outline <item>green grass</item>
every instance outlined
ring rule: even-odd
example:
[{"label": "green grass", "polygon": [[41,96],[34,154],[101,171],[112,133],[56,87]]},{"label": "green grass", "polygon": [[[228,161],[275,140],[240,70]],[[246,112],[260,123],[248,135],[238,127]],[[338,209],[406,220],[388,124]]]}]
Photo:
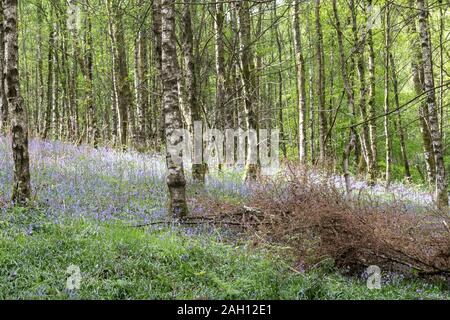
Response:
[{"label": "green grass", "polygon": [[[176,230],[159,231],[133,228],[122,224],[82,220],[67,220],[56,223],[40,216],[38,212],[17,209],[0,218],[0,299],[386,299],[435,299],[450,298],[444,289],[419,281],[403,280],[386,285],[380,290],[368,290],[364,281],[342,276],[331,268],[324,268],[300,274],[290,270],[288,261],[281,260],[277,253],[259,249],[253,249],[244,244],[238,246],[221,242],[214,235],[190,237]],[[66,290],[67,279],[70,275],[66,269],[71,265],[79,266],[81,273],[80,290]]]}]

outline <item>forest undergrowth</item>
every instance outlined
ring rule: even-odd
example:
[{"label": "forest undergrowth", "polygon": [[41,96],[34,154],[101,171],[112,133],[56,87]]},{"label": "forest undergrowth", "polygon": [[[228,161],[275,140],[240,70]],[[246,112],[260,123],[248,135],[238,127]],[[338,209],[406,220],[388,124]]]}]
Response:
[{"label": "forest undergrowth", "polygon": [[[120,152],[105,148],[95,149],[84,145],[76,146],[60,142],[32,140],[30,145],[33,201],[29,208],[12,208],[9,203],[12,174],[12,159],[7,138],[0,138],[0,199],[2,206],[0,229],[0,291],[3,298],[112,298],[166,298],[331,299],[448,299],[445,280],[449,270],[450,235],[448,215],[431,209],[431,205],[391,200],[357,192],[350,198],[328,178],[317,179],[318,174],[307,174],[299,168],[289,167],[285,174],[249,185],[242,182],[242,174],[238,169],[209,174],[205,188],[189,183],[188,194],[191,216],[182,224],[167,223],[165,205],[167,201],[164,182],[164,157],[133,152]],[[378,264],[383,272],[382,290],[367,290],[365,267]],[[80,290],[68,290],[64,287],[69,265],[79,265],[83,281]]]}]

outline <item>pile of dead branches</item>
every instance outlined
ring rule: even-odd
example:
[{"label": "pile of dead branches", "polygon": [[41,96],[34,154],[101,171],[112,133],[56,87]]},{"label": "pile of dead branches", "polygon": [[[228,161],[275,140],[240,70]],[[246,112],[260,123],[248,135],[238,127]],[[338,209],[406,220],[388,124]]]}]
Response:
[{"label": "pile of dead branches", "polygon": [[450,220],[448,214],[433,209],[412,211],[400,202],[385,204],[362,198],[348,198],[342,191],[325,184],[311,183],[307,181],[301,171],[293,172],[278,181],[267,181],[257,188],[248,206],[226,204],[209,199],[203,202],[203,214],[191,218],[215,224],[239,226],[256,235],[255,239],[263,239],[267,243],[288,245],[305,267],[314,265],[325,259],[332,259],[337,266],[352,272],[358,272],[370,265],[377,265],[384,270],[407,272],[422,275],[450,275]]}]

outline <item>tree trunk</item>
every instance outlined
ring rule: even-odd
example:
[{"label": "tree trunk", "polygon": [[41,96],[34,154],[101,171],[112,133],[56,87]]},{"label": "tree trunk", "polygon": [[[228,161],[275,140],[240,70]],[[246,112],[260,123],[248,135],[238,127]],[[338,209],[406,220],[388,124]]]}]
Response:
[{"label": "tree trunk", "polygon": [[[137,109],[137,122],[136,145],[140,148],[145,147],[147,134],[151,130],[150,123],[147,122],[147,115],[149,107],[149,89],[148,72],[149,66],[148,62],[147,49],[148,42],[147,35],[146,26],[143,24],[138,32],[138,36],[135,48],[135,57],[136,55],[135,64],[136,93]],[[142,5],[144,1],[140,0],[137,4]]]},{"label": "tree trunk", "polygon": [[[193,49],[193,34],[191,16],[191,1],[187,1],[183,4],[182,13],[182,19],[183,23],[182,34],[182,43],[184,63],[184,68],[185,100],[186,107],[190,114],[190,120],[192,127],[197,122],[202,121],[201,112],[197,94],[198,93],[197,86],[197,71],[195,67]],[[202,163],[195,163],[198,161],[193,161],[192,168],[192,175],[194,182],[200,183],[204,183],[205,179],[205,166],[202,159],[203,157],[203,152],[201,152],[201,159],[195,159]],[[193,132],[193,127],[189,129]],[[204,148],[200,148],[201,151]]]},{"label": "tree trunk", "polygon": [[309,110],[309,127],[310,133],[309,137],[310,143],[309,141],[310,158],[311,164],[316,162],[315,124],[315,106],[314,83],[314,74],[313,57],[314,55],[313,44],[310,25],[310,13],[311,7],[308,3],[308,11],[306,15],[306,32],[308,36],[308,49],[309,53],[308,58],[309,61],[308,66],[308,71],[309,75],[308,80]]},{"label": "tree trunk", "polygon": [[79,137],[79,121],[78,112],[77,89],[78,61],[78,48],[77,41],[78,29],[77,31],[78,6],[75,0],[69,0],[69,14],[67,18],[67,25],[72,37],[72,44],[71,53],[73,57],[71,67],[69,71],[69,86],[68,91],[71,109],[70,114],[70,125],[72,134],[72,141],[76,141]]},{"label": "tree trunk", "polygon": [[154,145],[156,150],[159,150],[164,138],[164,116],[162,108],[162,68],[161,27],[162,22],[161,11],[161,0],[153,0],[152,9],[152,17],[153,55],[153,62],[155,66],[154,84],[153,93],[154,91],[152,102],[154,113]]},{"label": "tree trunk", "polygon": [[390,69],[390,59],[389,61],[390,53],[391,39],[390,30],[390,5],[388,4],[385,8],[384,16],[385,34],[384,59],[384,114],[385,112],[384,121],[385,149],[385,156],[386,154],[385,163],[386,164],[385,179],[388,187],[391,181],[392,153],[392,144],[389,127],[389,118],[388,120],[390,109],[390,79],[389,75]]},{"label": "tree trunk", "polygon": [[[410,33],[410,49],[412,53],[411,66],[412,77],[413,77],[414,88],[416,96],[422,96],[424,89],[424,85],[423,81],[424,75],[422,53],[420,49],[418,49],[419,44],[418,33],[416,28],[415,19],[410,19],[408,26],[408,30]],[[435,183],[435,165],[434,156],[432,148],[431,137],[430,131],[428,125],[428,115],[426,103],[425,102],[420,104],[419,109],[420,128],[423,144],[422,143],[427,173],[427,179],[430,185]],[[409,0],[409,4],[410,8],[414,8],[414,0]],[[410,10],[411,15],[415,14],[415,10]]]},{"label": "tree trunk", "polygon": [[336,23],[336,29],[338,37],[339,61],[341,65],[341,72],[343,80],[345,90],[349,106],[349,110],[352,116],[351,124],[348,141],[345,146],[343,163],[344,175],[346,187],[346,192],[349,193],[351,192],[350,174],[349,167],[349,160],[352,149],[354,149],[356,141],[356,132],[354,126],[353,128],[355,113],[355,100],[354,91],[352,86],[348,75],[346,62],[343,41],[343,34],[337,6],[336,0],[332,0],[333,8],[334,15]]},{"label": "tree trunk", "polygon": [[85,95],[88,119],[86,131],[89,142],[97,149],[99,137],[99,131],[97,125],[97,117],[96,106],[94,101],[93,74],[94,69],[93,60],[93,52],[92,27],[92,23],[91,18],[88,12],[88,0],[86,0],[86,12],[85,10],[86,17],[86,25],[85,48],[84,64],[85,78],[86,81],[85,86]]},{"label": "tree trunk", "polygon": [[[68,51],[67,47],[68,45],[66,28],[62,27],[61,52],[61,75],[62,79],[61,81],[63,89],[63,103],[60,126],[60,130],[59,134],[62,139],[66,140],[70,138],[74,137],[70,124],[71,112],[72,110],[69,90],[70,86],[70,70],[68,60]],[[64,21],[60,24],[64,27]]]},{"label": "tree trunk", "polygon": [[224,21],[225,17],[223,3],[219,2],[215,4],[215,17],[214,21],[215,41],[215,58],[216,80],[216,110],[221,113],[224,129],[231,129],[233,120],[232,117],[232,109],[228,107],[229,104],[227,100],[226,89],[225,53],[224,52],[224,33],[223,35]]},{"label": "tree trunk", "polygon": [[441,208],[448,207],[448,195],[446,175],[445,165],[443,155],[442,137],[439,128],[438,114],[436,101],[435,82],[434,84],[433,66],[431,40],[429,36],[428,11],[423,0],[417,0],[417,8],[419,12],[419,23],[420,33],[422,52],[424,72],[424,80],[426,95],[426,99],[428,114],[428,119],[434,155],[436,170],[435,196],[437,205]]},{"label": "tree trunk", "polygon": [[12,146],[14,163],[14,174],[12,200],[16,203],[24,205],[28,202],[31,196],[30,174],[29,167],[27,111],[20,94],[19,73],[18,31],[18,0],[4,0],[3,4],[5,24],[4,23],[5,33],[5,86],[8,104],[11,115]]},{"label": "tree trunk", "polygon": [[389,56],[391,68],[393,85],[396,110],[397,122],[397,132],[400,142],[400,147],[401,153],[404,169],[405,177],[407,181],[411,181],[411,177],[410,166],[407,153],[405,137],[405,134],[402,122],[402,118],[400,109],[399,92],[397,75],[396,70],[396,66],[394,58],[392,52],[390,52]]},{"label": "tree trunk", "polygon": [[128,140],[128,134],[131,130],[132,135],[130,141],[133,146],[135,141],[134,118],[133,119],[134,114],[132,96],[130,81],[128,75],[126,48],[123,25],[123,8],[119,7],[116,2],[112,1],[109,6],[112,31],[112,44],[114,49],[115,71],[115,77],[117,93],[118,115],[118,123],[120,139],[120,146],[123,150],[127,148]]},{"label": "tree trunk", "polygon": [[182,156],[182,150],[174,152],[184,140],[174,132],[182,128],[181,114],[179,109],[178,90],[177,84],[178,76],[178,66],[176,50],[175,29],[175,0],[162,0],[161,12],[162,16],[162,70],[163,92],[163,104],[165,123],[166,146],[167,152],[166,156],[167,170],[168,170],[166,179],[170,195],[169,200],[169,214],[177,219],[186,217],[188,213],[185,191],[186,184],[183,167]]},{"label": "tree trunk", "polygon": [[110,108],[112,116],[112,127],[113,145],[116,146],[121,145],[121,132],[120,125],[119,121],[120,115],[118,100],[117,71],[116,64],[117,66],[117,58],[116,54],[114,36],[113,34],[114,32],[112,24],[112,19],[113,18],[109,17],[108,26],[109,35],[110,39],[110,47],[111,65],[110,69],[111,79],[111,104]]},{"label": "tree trunk", "polygon": [[370,146],[370,134],[366,103],[367,102],[366,73],[364,59],[364,53],[366,45],[366,37],[365,28],[361,37],[358,34],[357,14],[354,0],[350,0],[350,5],[352,16],[353,46],[355,46],[356,64],[358,73],[359,87],[359,111],[364,122],[361,127],[360,143],[364,159],[361,158],[367,166],[367,172],[369,184],[374,184],[376,179],[376,174],[375,165],[373,161],[372,150]]},{"label": "tree trunk", "polygon": [[[283,105],[283,94],[282,59],[282,41],[280,33],[279,24],[276,20],[278,19],[277,12],[277,2],[273,0],[273,11],[272,24],[274,25],[273,30],[274,37],[276,41],[277,49],[278,71],[277,70],[278,98],[278,102],[273,105],[277,105],[278,117],[279,132],[280,138],[280,149],[282,150],[283,156],[286,160],[287,156],[287,150],[285,138],[285,131]],[[262,23],[262,6],[260,3],[259,8],[259,15],[257,27],[258,28],[257,35],[258,38],[261,33]],[[262,60],[259,54],[256,60],[257,60],[257,67],[258,73],[261,68]],[[260,109],[261,102],[260,91],[261,90],[257,89],[258,101],[258,106]],[[258,82],[255,86],[259,89],[259,76],[258,78]],[[260,114],[258,109],[256,114]]]},{"label": "tree trunk", "polygon": [[45,98],[43,67],[44,58],[43,60],[43,50],[42,21],[43,20],[42,13],[42,3],[40,0],[37,5],[37,15],[38,33],[37,38],[36,59],[37,63],[36,78],[36,108],[35,112],[36,128],[37,129],[36,133],[38,136],[42,135],[43,126],[42,126],[45,121],[45,112],[44,108]]},{"label": "tree trunk", "polygon": [[7,132],[9,127],[8,122],[8,102],[6,97],[4,73],[3,70],[5,70],[5,52],[4,41],[5,37],[4,30],[4,13],[3,2],[0,2],[0,71],[1,69],[0,76],[0,134],[3,134]]},{"label": "tree trunk", "polygon": [[[377,178],[379,169],[378,166],[377,131],[376,115],[375,90],[376,86],[375,69],[375,56],[373,40],[373,32],[371,27],[369,25],[367,32],[367,43],[369,50],[369,74],[368,113],[368,121],[367,117],[363,119],[369,123],[364,125],[365,144],[367,145],[368,169],[368,174],[370,183],[375,183]],[[373,9],[373,5],[372,0],[368,0],[367,4],[370,10],[369,14],[371,20],[375,19]],[[367,143],[369,139],[369,146]]]},{"label": "tree trunk", "polygon": [[[439,99],[440,121],[440,129],[442,136],[442,141],[445,141],[444,122],[445,122],[444,105],[444,93],[445,89],[444,82],[444,68],[445,64],[444,57],[444,43],[448,40],[444,39],[445,26],[444,9],[443,0],[438,0],[439,6],[439,84],[440,88],[439,91]],[[448,3],[446,9],[446,11],[448,7]]]},{"label": "tree trunk", "polygon": [[[52,23],[50,27],[49,35],[48,48],[48,55],[47,94],[47,105],[45,115],[45,121],[42,136],[43,139],[47,139],[49,134],[52,128],[52,113],[55,108],[54,104],[56,104],[55,97],[56,99],[56,94],[54,86],[56,85],[56,81],[55,64],[56,59],[54,58],[55,54],[56,46],[56,31]],[[50,14],[50,19],[53,19],[53,13]]]},{"label": "tree trunk", "polygon": [[[238,12],[239,39],[240,45],[239,56],[241,72],[241,83],[243,90],[244,106],[247,128],[250,131],[258,132],[258,123],[254,108],[254,104],[256,100],[255,93],[253,56],[251,37],[251,22],[249,5],[247,1],[240,0],[236,4]],[[254,148],[251,147],[251,143],[248,143],[249,146],[247,156],[246,181],[255,181],[260,172],[258,156],[258,147]]]},{"label": "tree trunk", "polygon": [[293,29],[295,53],[296,60],[297,84],[297,91],[298,97],[297,97],[299,117],[299,157],[300,163],[305,164],[307,155],[306,147],[306,101],[305,68],[305,64],[302,50],[301,37],[300,25],[299,18],[299,1],[295,0],[293,14]]},{"label": "tree trunk", "polygon": [[50,126],[51,132],[51,137],[54,139],[58,139],[59,108],[59,100],[58,102],[59,94],[59,78],[58,57],[59,53],[58,46],[58,32],[56,23],[52,23],[53,37],[53,47],[52,62],[53,68],[52,66],[51,85],[51,89],[49,98],[50,108],[51,116],[50,114],[51,122]]},{"label": "tree trunk", "polygon": [[319,128],[319,159],[321,164],[324,165],[327,157],[327,146],[326,137],[328,129],[327,118],[325,84],[325,75],[323,34],[322,29],[320,11],[321,13],[321,0],[315,0],[315,17],[317,40],[317,49],[316,54],[318,70],[317,86],[318,102]]}]

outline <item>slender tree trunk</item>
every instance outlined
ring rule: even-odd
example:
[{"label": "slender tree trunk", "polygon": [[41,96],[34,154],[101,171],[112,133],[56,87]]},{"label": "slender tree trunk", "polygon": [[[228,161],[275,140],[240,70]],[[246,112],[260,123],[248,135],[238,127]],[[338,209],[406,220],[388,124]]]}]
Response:
[{"label": "slender tree trunk", "polygon": [[419,25],[423,60],[424,72],[424,81],[427,100],[426,100],[428,112],[428,120],[434,154],[436,169],[436,175],[435,194],[437,206],[441,208],[448,207],[448,195],[446,175],[445,165],[443,155],[442,137],[439,128],[438,113],[436,101],[435,82],[434,84],[433,66],[431,40],[429,36],[428,11],[423,0],[417,0],[417,8],[419,12]]},{"label": "slender tree trunk", "polygon": [[[223,33],[225,16],[223,3],[219,2],[214,5],[214,22],[215,44],[215,62],[216,82],[215,105],[215,109],[219,116],[219,127],[225,131],[232,128],[233,117],[233,113],[229,103],[227,100],[226,81],[225,61],[224,42],[224,35]],[[223,170],[223,165],[219,163],[219,170]]]},{"label": "slender tree trunk", "polygon": [[228,107],[231,104],[227,101],[226,86],[225,55],[224,48],[224,36],[223,32],[225,15],[223,3],[219,2],[215,4],[215,17],[214,21],[215,41],[215,58],[216,80],[216,110],[221,113],[221,115],[225,129],[231,129],[233,120],[232,117],[232,109]]},{"label": "slender tree trunk", "polygon": [[400,108],[399,93],[396,65],[392,52],[390,52],[389,56],[391,68],[394,93],[395,104],[396,108],[397,126],[397,132],[400,142],[400,147],[401,153],[404,169],[405,177],[407,181],[411,181],[411,177],[410,166],[407,152],[405,134],[402,122],[402,117]]},{"label": "slender tree trunk", "polygon": [[[243,90],[244,102],[244,108],[248,131],[253,130],[257,135],[258,129],[258,123],[254,108],[254,104],[256,100],[255,93],[255,79],[253,74],[254,70],[251,36],[251,25],[249,5],[247,1],[239,0],[236,5],[238,11],[239,39],[240,45],[239,56],[241,72],[241,81]],[[255,181],[260,172],[258,154],[258,147],[252,148],[251,143],[248,143],[249,146],[247,156],[246,181]]]},{"label": "slender tree trunk", "polygon": [[385,177],[387,186],[391,183],[392,152],[392,144],[389,127],[389,118],[388,120],[390,109],[390,75],[389,77],[390,69],[390,59],[389,61],[390,53],[391,39],[390,28],[390,5],[388,4],[385,8],[384,16],[385,34],[384,59],[384,110],[385,114],[384,119],[385,149],[385,154],[386,156],[385,160],[386,166]]},{"label": "slender tree trunk", "polygon": [[[114,52],[115,68],[115,78],[117,94],[118,116],[118,123],[120,139],[120,146],[123,150],[127,148],[128,140],[128,134],[131,130],[132,135],[130,141],[133,146],[135,141],[134,118],[132,95],[130,81],[128,75],[126,48],[123,25],[123,8],[119,7],[117,2],[111,2],[109,5],[112,33],[112,44]],[[130,126],[134,127],[130,130]]]},{"label": "slender tree trunk", "polygon": [[[68,60],[68,52],[67,47],[68,45],[66,29],[64,27],[61,32],[62,33],[61,48],[61,74],[62,78],[61,82],[63,87],[63,104],[61,117],[60,130],[60,137],[65,140],[74,136],[71,130],[70,121],[72,108],[71,103],[69,91],[70,85],[70,70]],[[63,25],[64,21],[60,24]]]},{"label": "slender tree trunk", "polygon": [[[79,130],[78,113],[77,90],[77,78],[78,72],[77,61],[73,59],[71,67],[69,71],[69,87],[68,91],[70,103],[70,117],[69,121],[71,137],[72,141],[76,141],[79,137]],[[72,53],[75,53],[75,50],[72,50]]]},{"label": "slender tree trunk", "polygon": [[[47,105],[45,113],[45,121],[43,130],[42,134],[42,138],[44,139],[48,138],[49,132],[51,132],[52,124],[52,112],[54,109],[56,94],[54,87],[56,83],[55,63],[55,59],[56,39],[56,31],[53,25],[51,25],[49,33],[48,50],[47,87]],[[52,12],[50,15],[50,19],[54,18]]]},{"label": "slender tree trunk", "polygon": [[309,72],[308,82],[309,105],[309,128],[310,132],[309,139],[310,141],[309,146],[310,160],[312,164],[316,162],[315,124],[315,105],[314,82],[314,74],[313,57],[314,53],[313,44],[310,25],[310,14],[311,6],[312,5],[308,4],[308,11],[306,15],[306,32],[308,36],[308,48],[309,54],[308,58],[309,62],[308,66]]},{"label": "slender tree trunk", "polygon": [[[193,125],[197,122],[202,121],[201,112],[197,94],[197,71],[195,67],[193,49],[193,36],[191,12],[191,1],[187,1],[183,4],[182,13],[183,26],[182,31],[182,41],[184,64],[184,74],[186,99],[185,104],[186,102],[187,109],[190,113],[191,124]],[[192,175],[194,182],[204,183],[205,179],[205,165],[203,163],[195,163],[195,160],[192,165]],[[192,132],[194,128],[190,128]],[[201,158],[203,158],[203,153],[202,154]]]},{"label": "slender tree trunk", "polygon": [[293,25],[294,43],[296,60],[297,82],[297,89],[298,95],[297,99],[298,103],[299,121],[299,159],[302,164],[305,164],[307,155],[306,136],[307,132],[306,131],[306,97],[305,64],[302,49],[301,36],[299,18],[300,11],[299,8],[300,5],[298,0],[295,0],[293,11]]},{"label": "slender tree trunk", "polygon": [[58,139],[59,106],[59,100],[58,102],[59,94],[59,85],[58,50],[58,33],[57,26],[56,22],[52,23],[53,35],[53,44],[52,64],[51,87],[51,91],[49,91],[50,107],[50,113],[51,111],[50,119],[51,123],[50,124],[51,137],[54,139]]},{"label": "slender tree trunk", "polygon": [[[84,132],[81,136],[80,140],[81,142],[83,134],[86,138],[86,141],[92,144],[96,148],[98,147],[99,137],[100,133],[97,126],[97,110],[94,100],[94,78],[93,71],[94,65],[93,61],[94,57],[93,51],[92,26],[92,20],[88,9],[90,5],[88,0],[84,0],[82,4],[84,16],[85,31],[83,39],[83,51],[79,46],[78,33],[77,28],[72,28],[72,35],[74,47],[74,56],[82,72],[84,80],[84,103],[86,111],[86,118]],[[76,5],[75,1],[70,4]]]},{"label": "slender tree trunk", "polygon": [[[137,113],[137,133],[136,142],[140,149],[145,146],[145,140],[149,130],[151,130],[150,125],[147,121],[147,114],[149,110],[149,91],[148,70],[149,68],[147,50],[148,41],[147,36],[147,31],[145,25],[142,25],[138,33],[138,37],[135,49],[136,51],[135,68],[136,72],[135,77],[136,81]],[[139,0],[137,4],[142,5],[144,1]]]},{"label": "slender tree trunk", "polygon": [[94,70],[93,59],[93,52],[92,25],[92,21],[87,7],[89,6],[88,0],[86,0],[86,8],[85,12],[86,16],[86,29],[87,27],[85,38],[85,57],[84,55],[85,77],[86,82],[85,85],[85,95],[87,110],[88,119],[86,131],[87,136],[90,143],[97,149],[99,137],[99,131],[97,125],[97,113],[96,106],[94,100],[94,83],[93,74]]},{"label": "slender tree trunk", "polygon": [[[408,30],[410,33],[410,49],[412,53],[411,70],[413,78],[414,88],[416,96],[422,95],[424,91],[424,82],[423,84],[424,74],[422,53],[419,47],[420,43],[419,44],[418,34],[415,23],[416,19],[410,19],[408,26]],[[423,144],[422,143],[427,173],[427,177],[429,184],[435,184],[435,171],[436,167],[432,147],[430,130],[428,124],[428,115],[426,103],[422,103],[419,107],[419,112],[420,128]],[[409,0],[409,4],[410,8],[414,8],[414,0]],[[414,15],[416,10],[410,10],[410,15]]]},{"label": "slender tree trunk", "polygon": [[42,46],[43,42],[42,29],[43,24],[42,23],[43,18],[42,15],[42,3],[43,2],[39,1],[37,7],[37,15],[38,33],[37,38],[36,59],[37,63],[36,80],[36,107],[35,114],[37,132],[38,137],[42,135],[43,125],[45,122],[45,112],[44,108],[45,98],[44,82],[43,67],[44,58],[43,57],[43,50]]},{"label": "slender tree trunk", "polygon": [[[444,17],[444,8],[442,0],[438,0],[439,6],[439,87],[440,85],[439,94],[439,99],[440,121],[440,129],[442,136],[442,140],[445,141],[444,122],[445,122],[444,107],[444,93],[445,89],[444,85],[444,44],[447,40],[444,39],[445,26]],[[448,3],[447,6],[448,8]]]},{"label": "slender tree trunk", "polygon": [[167,155],[166,157],[168,173],[167,174],[167,183],[170,195],[169,202],[169,214],[176,218],[184,218],[188,213],[185,191],[186,184],[183,167],[181,150],[174,154],[179,144],[183,143],[182,138],[176,135],[175,131],[182,128],[181,114],[179,109],[178,100],[178,90],[177,86],[178,74],[175,33],[175,0],[162,0],[161,12],[162,16],[162,69],[163,91],[163,104],[165,120],[165,128]]},{"label": "slender tree trunk", "polygon": [[[277,70],[278,97],[278,101],[273,105],[277,105],[278,117],[279,128],[280,136],[280,148],[282,151],[284,158],[287,158],[287,150],[285,138],[286,134],[285,133],[284,117],[283,106],[283,88],[282,65],[282,47],[280,31],[279,24],[276,20],[278,19],[277,10],[277,2],[273,0],[273,14],[272,23],[274,24],[273,31],[274,37],[276,41],[277,49],[278,71]],[[258,22],[258,27],[257,38],[261,34],[262,22],[262,15],[260,12]],[[257,63],[257,70],[261,70],[262,59],[258,54]],[[259,10],[262,11],[262,6],[260,3]],[[258,104],[259,105],[261,104],[260,98]],[[259,88],[260,84],[255,85]],[[259,91],[258,95],[259,99],[260,97]],[[256,112],[259,114],[259,111]]]},{"label": "slender tree trunk", "polygon": [[78,64],[79,57],[78,48],[78,29],[77,22],[79,11],[78,3],[74,2],[77,0],[69,0],[69,14],[67,18],[67,25],[69,30],[71,34],[72,45],[71,49],[71,53],[73,57],[71,66],[69,72],[69,88],[68,90],[71,109],[70,114],[70,123],[72,135],[72,141],[76,141],[80,137],[79,128],[78,103],[77,98],[77,86]]},{"label": "slender tree trunk", "polygon": [[18,31],[18,0],[4,0],[3,4],[5,25],[4,23],[5,51],[5,67],[4,71],[5,77],[5,88],[9,109],[11,113],[11,123],[12,145],[14,164],[14,174],[12,200],[16,203],[24,205],[28,202],[31,196],[28,144],[28,128],[27,111],[20,94],[19,73]]},{"label": "slender tree trunk", "polygon": [[328,129],[327,117],[325,85],[326,85],[325,78],[324,48],[323,39],[323,35],[321,21],[321,0],[315,0],[315,21],[316,25],[317,45],[317,50],[316,54],[318,70],[317,91],[318,96],[319,134],[319,159],[321,164],[324,165],[327,157],[327,148],[326,137]]},{"label": "slender tree trunk", "polygon": [[[376,171],[374,166],[372,149],[370,138],[367,109],[367,87],[364,55],[366,44],[368,45],[369,49],[369,99],[374,95],[375,84],[374,73],[374,59],[371,29],[367,30],[363,27],[361,38],[358,34],[358,29],[357,18],[358,20],[357,9],[354,0],[350,0],[350,4],[352,24],[352,31],[353,35],[356,59],[356,63],[359,83],[359,110],[363,123],[359,139],[363,157],[360,157],[359,170],[361,172],[365,165],[367,167],[368,179],[369,184],[374,184],[376,179]],[[369,100],[369,106],[372,101]]]},{"label": "slender tree trunk", "polygon": [[[363,118],[366,122],[363,126],[363,149],[366,149],[366,156],[369,181],[370,184],[374,184],[378,176],[378,159],[377,136],[376,111],[375,92],[376,88],[375,67],[375,55],[373,39],[373,31],[371,26],[368,26],[367,35],[367,44],[369,51],[369,61],[368,65],[369,75],[368,109],[368,116],[366,110],[365,105],[361,104],[361,111]],[[372,0],[367,1],[368,12],[367,23],[372,23],[372,21],[375,17]]]},{"label": "slender tree trunk", "polygon": [[351,84],[349,76],[347,70],[347,66],[345,56],[343,41],[343,34],[337,6],[336,0],[332,0],[333,8],[334,15],[336,23],[336,29],[338,37],[339,60],[341,67],[341,72],[343,80],[345,90],[349,106],[349,110],[352,116],[351,125],[349,134],[349,138],[345,146],[343,163],[344,175],[346,185],[346,189],[347,193],[351,193],[351,187],[349,165],[349,160],[351,151],[355,148],[356,138],[356,132],[354,126],[354,118],[356,113],[355,108],[355,97],[353,88]]},{"label": "slender tree trunk", "polygon": [[6,133],[9,127],[8,122],[8,118],[9,113],[8,106],[8,102],[6,97],[4,73],[3,70],[5,70],[5,50],[4,43],[5,39],[4,28],[4,13],[3,2],[0,2],[0,71],[1,69],[0,76],[0,134]]},{"label": "slender tree trunk", "polygon": [[154,126],[155,149],[158,150],[162,144],[164,137],[164,117],[162,103],[162,55],[161,40],[162,42],[161,29],[162,20],[161,13],[161,0],[153,0],[152,9],[152,17],[153,55],[153,62],[155,66],[154,87],[153,103],[152,103],[155,115]]},{"label": "slender tree trunk", "polygon": [[121,138],[120,117],[120,113],[118,101],[119,101],[118,96],[117,73],[117,56],[115,47],[114,34],[114,30],[113,28],[111,14],[110,15],[108,23],[110,42],[110,46],[111,66],[110,70],[111,78],[111,105],[110,107],[112,115],[112,126],[113,144],[114,146],[121,145]]}]

